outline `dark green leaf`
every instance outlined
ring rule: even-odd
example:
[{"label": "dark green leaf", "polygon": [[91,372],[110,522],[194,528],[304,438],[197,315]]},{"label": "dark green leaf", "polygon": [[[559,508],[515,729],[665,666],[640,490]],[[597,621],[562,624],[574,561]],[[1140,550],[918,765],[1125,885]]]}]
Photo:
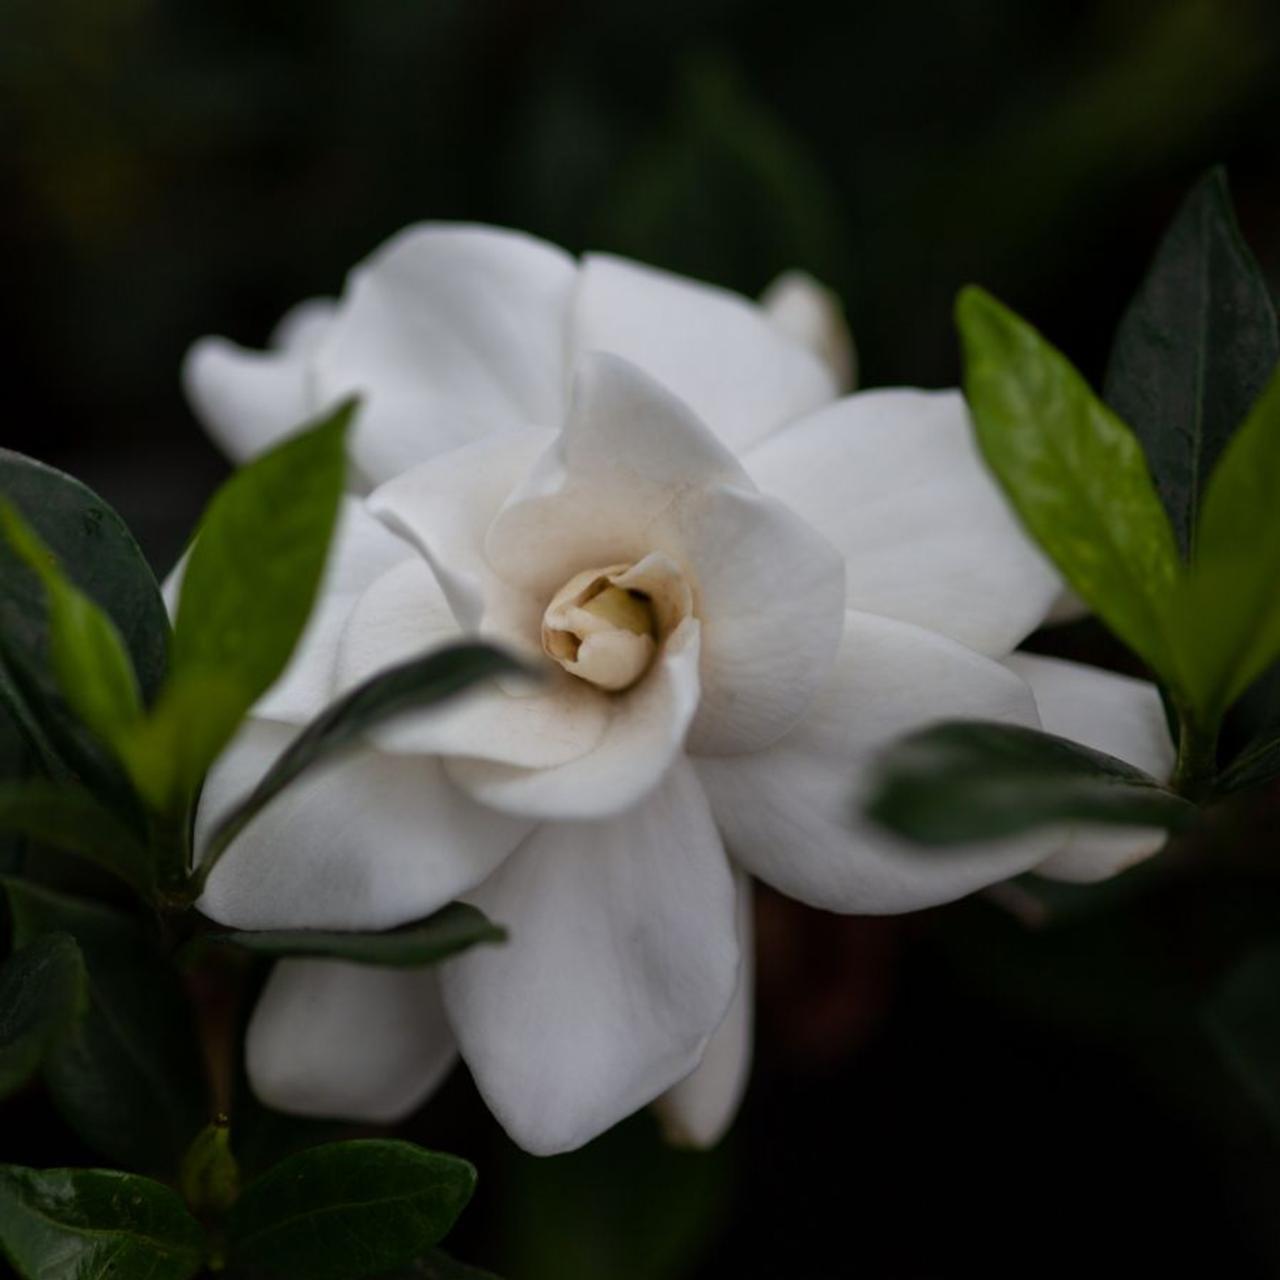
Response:
[{"label": "dark green leaf", "polygon": [[1216,168],[1204,176],[1182,204],[1116,334],[1105,386],[1106,400],[1139,436],[1184,557],[1190,559],[1199,508],[1211,472],[1236,427],[1243,421],[1280,360],[1280,334],[1269,288],[1237,225],[1224,171]]},{"label": "dark green leaf", "polygon": [[459,1262],[441,1250],[433,1250],[427,1257],[391,1274],[379,1278],[379,1280],[500,1280],[496,1275]]},{"label": "dark green leaf", "polygon": [[[17,507],[55,557],[67,578],[106,611],[125,643],[145,699],[149,702],[159,688],[166,670],[169,628],[168,617],[152,572],[123,520],[104,502],[76,479],[8,450],[0,450],[0,493]],[[9,548],[0,546],[0,633],[38,669],[43,669],[47,631],[39,581]]]},{"label": "dark green leaf", "polygon": [[449,1231],[474,1192],[475,1170],[465,1161],[393,1140],[359,1140],[312,1148],[283,1161],[247,1188],[228,1217],[228,1240],[232,1263],[287,1277],[307,1276],[307,1280],[353,1280],[407,1265],[435,1246]]},{"label": "dark green leaf", "polygon": [[1083,600],[1168,683],[1177,686],[1177,672],[1168,641],[1168,612],[1179,574],[1178,549],[1137,438],[1093,393],[1074,367],[1030,326],[978,288],[969,287],[959,297],[956,314],[965,352],[965,389],[983,454],[1027,529]]},{"label": "dark green leaf", "polygon": [[0,971],[0,1099],[22,1087],[39,1068],[49,1050],[66,1037],[87,1008],[87,977],[79,948],[69,934],[46,934],[16,953]]},{"label": "dark green leaf", "polygon": [[1204,1017],[1211,1036],[1231,1071],[1276,1126],[1280,1128],[1280,945],[1271,943],[1254,952],[1233,970],[1204,1009]]},{"label": "dark green leaf", "polygon": [[354,743],[370,728],[390,718],[436,705],[482,680],[523,669],[513,658],[487,645],[465,642],[438,650],[383,671],[358,686],[312,721],[281,755],[250,794],[227,815],[209,839],[203,872],[207,873],[219,855],[269,801],[305,771]]},{"label": "dark green leaf", "polygon": [[113,745],[121,732],[140,716],[142,705],[138,683],[125,645],[109,616],[90,597],[73,585],[62,573],[53,555],[11,505],[0,501],[0,529],[10,546],[43,583],[48,620],[48,643],[51,666],[63,696],[82,721],[101,741]]},{"label": "dark green leaf", "polygon": [[173,1192],[159,1183],[117,1171],[77,1169],[37,1170],[0,1165],[0,1249],[24,1280],[188,1280],[201,1266],[204,1253],[204,1233]]},{"label": "dark green leaf", "polygon": [[13,832],[88,859],[145,894],[150,887],[152,878],[146,850],[134,835],[83,788],[34,777],[24,782],[0,782],[0,831]]},{"label": "dark green leaf", "polygon": [[100,905],[10,879],[0,881],[9,901],[15,944],[21,947],[50,930],[68,933],[78,941],[89,975],[89,1008],[72,1033],[45,1061],[45,1079],[62,1113],[87,1142],[114,1161],[151,1172],[175,1173],[187,1148],[207,1118],[203,1067],[184,991],[175,973],[133,918]]},{"label": "dark green leaf", "polygon": [[1246,748],[1218,778],[1215,785],[1221,791],[1227,793],[1260,787],[1280,777],[1280,733],[1273,736],[1260,738]]},{"label": "dark green leaf", "polygon": [[1209,482],[1202,506],[1195,563],[1180,594],[1173,633],[1178,647],[1183,685],[1204,726],[1214,728],[1229,705],[1280,656],[1280,502],[1280,375],[1274,377],[1237,433],[1232,438]]},{"label": "dark green leaf", "polygon": [[430,966],[477,944],[505,942],[506,930],[490,922],[482,912],[469,904],[453,903],[421,921],[383,933],[348,933],[311,930],[213,933],[204,936],[200,941],[230,944],[255,953],[273,957],[308,957],[340,959],[355,963],[398,968]]},{"label": "dark green leaf", "polygon": [[1019,726],[954,720],[920,731],[891,746],[883,756],[865,812],[882,825],[920,844],[940,846],[1007,836],[1057,822],[1082,821],[1113,825],[1176,828],[1190,823],[1197,815],[1196,807],[1159,784],[1155,779],[1122,761],[1067,740]]},{"label": "dark green leaf", "polygon": [[[345,481],[345,436],[357,404],[349,400],[322,421],[283,442],[236,472],[214,497],[199,524],[182,579],[174,633],[173,680],[134,754],[135,772],[152,804],[170,805],[196,787],[204,770],[232,735],[246,711],[282,673],[310,615],[327,557]],[[190,736],[198,724],[199,742],[175,758],[168,748]]]}]

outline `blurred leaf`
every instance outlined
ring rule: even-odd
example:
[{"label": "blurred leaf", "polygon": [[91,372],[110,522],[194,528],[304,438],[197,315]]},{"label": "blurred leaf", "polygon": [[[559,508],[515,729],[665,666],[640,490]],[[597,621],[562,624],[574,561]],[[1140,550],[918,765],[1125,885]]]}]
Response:
[{"label": "blurred leaf", "polygon": [[1204,176],[1183,202],[1117,332],[1106,379],[1105,398],[1140,439],[1184,558],[1191,559],[1198,513],[1209,476],[1235,429],[1242,423],[1280,360],[1280,335],[1269,288],[1238,228],[1224,171],[1218,167]]},{"label": "blurred leaf", "polygon": [[0,882],[9,902],[15,945],[22,948],[41,935],[53,931],[69,933],[79,944],[88,973],[90,1006],[72,1034],[45,1061],[45,1079],[60,1110],[85,1141],[114,1161],[150,1172],[175,1173],[187,1148],[207,1117],[203,1067],[184,991],[175,973],[131,917],[100,905],[8,878]]},{"label": "blurred leaf", "polygon": [[475,1170],[465,1161],[394,1140],[360,1140],[312,1148],[280,1163],[247,1188],[227,1218],[231,1263],[289,1277],[306,1276],[308,1280],[350,1280],[407,1265],[437,1244],[448,1232],[471,1197],[475,1183]]},{"label": "blurred leaf", "polygon": [[1276,1126],[1280,1128],[1280,945],[1273,942],[1258,949],[1234,968],[1205,1007],[1203,1013],[1210,1035],[1232,1072]]},{"label": "blurred leaf", "polygon": [[511,1147],[498,1198],[503,1271],[522,1280],[675,1280],[695,1274],[701,1257],[725,1220],[734,1165],[730,1143],[709,1153],[675,1149],[662,1142],[650,1114],[638,1114],[576,1152],[552,1157],[532,1157]]},{"label": "blurred leaf", "polygon": [[1280,777],[1280,732],[1273,736],[1260,738],[1245,749],[1216,780],[1216,788],[1227,793],[1260,787]]},{"label": "blurred leaf", "polygon": [[204,1233],[174,1192],[154,1181],[116,1171],[81,1169],[38,1170],[0,1165],[0,1250],[25,1280],[187,1280],[201,1267],[204,1251]]},{"label": "blurred leaf", "polygon": [[1092,392],[1074,367],[1027,324],[980,289],[970,286],[958,297],[957,318],[965,353],[965,389],[983,454],[1025,526],[1083,600],[1170,685],[1179,683],[1168,639],[1168,611],[1180,570],[1174,535],[1154,487],[1138,439]]},{"label": "blurred leaf", "polygon": [[382,967],[405,968],[429,966],[476,945],[505,942],[507,930],[490,922],[480,910],[466,903],[451,903],[423,920],[388,932],[374,933],[333,932],[310,930],[213,933],[203,935],[199,942],[223,943],[266,956],[329,958]]},{"label": "blurred leaf", "polygon": [[78,946],[70,935],[53,933],[41,936],[16,953],[0,971],[0,1099],[22,1087],[36,1073],[49,1050],[68,1033],[87,1008],[87,976]]},{"label": "blurred leaf", "polygon": [[308,620],[328,556],[346,475],[345,436],[357,406],[351,399],[313,426],[291,437],[237,471],[212,499],[197,529],[182,581],[174,632],[172,680],[130,754],[135,779],[154,807],[169,808],[191,793],[252,704],[280,677]]},{"label": "blurred leaf", "polygon": [[522,671],[520,664],[502,652],[484,644],[466,643],[449,646],[378,673],[326,709],[298,735],[262,778],[252,793],[225,816],[209,838],[201,870],[205,875],[234,838],[281,791],[307,770],[357,741],[365,731],[388,719],[438,704],[478,682],[499,674]]},{"label": "blurred leaf", "polygon": [[226,1213],[239,1195],[240,1177],[237,1162],[230,1145],[230,1130],[225,1117],[219,1117],[198,1134],[184,1156],[180,1172],[179,1184],[184,1198],[189,1206],[199,1212]]},{"label": "blurred leaf", "polygon": [[145,895],[153,882],[146,849],[133,834],[83,788],[34,777],[24,782],[0,782],[0,831],[13,832],[88,859]]},{"label": "blurred leaf", "polygon": [[1280,375],[1273,378],[1240,429],[1232,438],[1208,484],[1201,512],[1196,558],[1179,599],[1173,635],[1179,651],[1182,681],[1205,726],[1216,726],[1229,705],[1280,656],[1280,502]]},{"label": "blurred leaf", "polygon": [[980,722],[952,721],[922,730],[892,745],[881,758],[873,792],[864,807],[868,817],[916,843],[941,846],[1012,835],[1058,822],[1083,821],[1110,825],[1177,828],[1193,821],[1199,810],[1148,775],[1125,762],[1070,741],[1020,726]]},{"label": "blurred leaf", "polygon": [[50,552],[10,504],[0,502],[0,530],[21,559],[40,579],[45,590],[49,623],[49,651],[53,670],[63,696],[82,721],[102,741],[112,745],[142,711],[138,683],[122,640],[107,614],[63,576]]}]

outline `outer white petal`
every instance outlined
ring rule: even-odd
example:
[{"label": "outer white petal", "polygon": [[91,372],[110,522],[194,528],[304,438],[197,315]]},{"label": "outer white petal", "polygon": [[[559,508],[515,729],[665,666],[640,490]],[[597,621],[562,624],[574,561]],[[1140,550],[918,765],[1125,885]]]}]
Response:
[{"label": "outer white petal", "polygon": [[565,430],[493,521],[486,540],[488,560],[505,580],[534,596],[547,598],[575,574],[595,566],[634,561],[655,550],[665,553],[688,573],[703,631],[701,674],[703,695],[690,746],[701,751],[752,751],[778,738],[803,715],[832,661],[842,622],[843,568],[838,551],[775,499],[759,494],[728,452],[689,410],[644,372],[618,357],[599,354],[582,359]]},{"label": "outer white petal", "polygon": [[333,304],[315,299],[288,314],[275,334],[271,351],[252,351],[219,337],[205,337],[195,342],[183,362],[182,381],[187,398],[218,444],[237,463],[258,454],[299,427],[321,408],[309,372],[310,353],[332,320]]},{"label": "outer white petal", "polygon": [[712,1147],[725,1135],[738,1111],[749,1080],[753,1042],[755,986],[753,892],[750,878],[738,871],[739,941],[742,956],[740,981],[729,1011],[712,1037],[697,1069],[656,1100],[655,1108],[668,1141],[678,1145],[702,1148]]},{"label": "outer white petal", "polygon": [[826,362],[841,393],[852,391],[856,381],[857,357],[853,341],[843,309],[837,296],[805,272],[793,270],[779,275],[761,295],[760,304],[771,321],[783,332],[806,346]]},{"label": "outer white petal", "polygon": [[554,247],[523,234],[480,227],[434,224],[404,230],[351,274],[340,312],[315,358],[318,395],[329,401],[354,390],[367,397],[352,439],[352,456],[367,479],[375,485],[444,450],[496,432],[536,425],[556,426],[563,416],[568,314],[577,272],[573,259]]},{"label": "outer white petal", "polygon": [[573,317],[572,348],[575,355],[595,350],[616,353],[635,363],[684,400],[732,449],[741,450],[794,418],[832,400],[838,393],[837,383],[826,363],[801,343],[784,334],[757,305],[736,294],[606,255],[585,257]]},{"label": "outer white petal", "polygon": [[1042,621],[1060,586],[1056,573],[1023,533],[979,456],[960,393],[899,390],[861,392],[802,420],[750,452],[745,463],[762,490],[780,498],[836,545],[846,558],[848,607],[916,623],[992,656],[1002,657]]},{"label": "outer white petal", "polygon": [[[373,730],[370,737],[386,752],[414,756],[438,754],[469,756],[525,767],[546,768],[580,757],[600,742],[610,718],[609,700],[599,691],[546,662],[542,683],[532,687],[492,682],[422,716],[406,716]],[[412,559],[384,574],[363,594],[349,619],[337,651],[337,679],[340,689],[347,690],[377,672],[429,649],[463,636],[426,562]]]},{"label": "outer white petal", "polygon": [[627,811],[657,786],[683,748],[685,736],[699,702],[699,627],[691,617],[668,640],[662,655],[634,689],[606,700],[612,717],[601,739],[589,752],[568,763],[544,769],[529,769],[471,758],[451,759],[445,764],[451,779],[480,803],[507,812],[541,818],[601,818]]},{"label": "outer white petal", "polygon": [[1030,689],[1003,666],[935,633],[871,615],[849,613],[837,665],[805,722],[771,749],[748,755],[698,758],[695,762],[731,854],[747,869],[790,896],[824,909],[871,914],[904,912],[942,903],[1026,870],[1043,859],[1059,838],[1050,833],[941,851],[919,849],[869,824],[859,815],[859,801],[876,751],[896,738],[939,719],[973,717],[1036,726],[1038,721]]},{"label": "outer white petal", "polygon": [[[389,756],[372,749],[361,749],[311,771],[270,803],[232,844],[211,875],[198,907],[215,920],[241,928],[300,928],[383,929],[423,917],[482,881],[522,839],[531,824],[482,808],[452,785],[435,758]],[[248,793],[293,737],[292,727],[251,719],[207,776],[197,817],[196,840],[199,851],[218,818]]]},{"label": "outer white petal", "polygon": [[[1074,740],[1135,765],[1158,779],[1167,780],[1173,771],[1176,753],[1158,692],[1151,683],[1081,664],[1019,652],[1005,662],[1032,687],[1044,728],[1049,732]],[[1090,827],[1078,824],[1067,843],[1036,869],[1040,874],[1069,881],[1091,881],[1107,878],[1162,848],[1167,834],[1159,829]]]},{"label": "outer white petal", "polygon": [[497,512],[555,438],[550,431],[531,429],[478,441],[416,466],[377,489],[368,500],[369,509],[391,529],[412,541],[428,560],[461,629],[479,630],[487,604],[499,587],[484,555],[485,535]]},{"label": "outer white petal", "polygon": [[509,1134],[529,1152],[549,1154],[578,1147],[654,1098],[693,1070],[729,1005],[738,980],[734,881],[702,791],[687,764],[679,763],[657,791],[631,812],[602,822],[550,823],[538,829],[502,869],[469,898],[511,927],[510,941],[502,948],[474,949],[443,967],[441,979],[449,1017],[480,1091]]},{"label": "outer white petal", "polygon": [[246,1060],[250,1083],[260,1100],[285,1113],[385,1124],[397,1122],[415,1110],[441,1082],[457,1058],[457,1048],[443,1011],[438,981],[434,970],[401,970],[311,959],[283,961],[276,966],[251,1017],[246,1039]]}]

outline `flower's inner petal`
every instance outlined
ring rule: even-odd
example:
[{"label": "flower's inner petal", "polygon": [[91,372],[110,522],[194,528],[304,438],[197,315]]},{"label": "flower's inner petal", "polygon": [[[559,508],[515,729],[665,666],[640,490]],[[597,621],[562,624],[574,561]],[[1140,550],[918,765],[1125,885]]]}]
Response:
[{"label": "flower's inner petal", "polygon": [[579,1147],[661,1093],[693,1070],[730,1003],[739,979],[734,880],[704,797],[687,763],[678,761],[660,787],[635,809],[606,821],[543,824],[470,899],[494,919],[512,922],[508,944],[471,950],[443,967],[440,974],[449,1018],[480,1091],[509,1134],[531,1153],[550,1154]]},{"label": "flower's inner petal", "polygon": [[572,318],[571,356],[597,350],[617,354],[638,365],[681,398],[732,449],[739,450],[764,437],[788,421],[833,399],[838,393],[838,382],[825,362],[773,323],[759,306],[738,295],[607,255],[588,255],[584,260]]},{"label": "flower's inner petal", "polygon": [[565,349],[570,304],[578,272],[572,258],[552,246],[516,232],[439,224],[411,228],[400,234],[351,275],[340,311],[314,360],[318,394],[325,403],[356,390],[368,397],[351,439],[354,460],[374,486],[441,452],[498,431],[519,430],[530,424],[556,425],[563,418]]},{"label": "flower's inner petal", "polygon": [[[402,717],[373,731],[371,737],[386,752],[410,755],[464,755],[527,767],[548,767],[577,758],[598,744],[611,717],[605,694],[548,664],[545,680],[517,691],[492,681],[422,715]],[[354,608],[337,649],[337,683],[343,692],[383,669],[463,636],[428,565],[416,558],[384,574],[368,589]]]}]

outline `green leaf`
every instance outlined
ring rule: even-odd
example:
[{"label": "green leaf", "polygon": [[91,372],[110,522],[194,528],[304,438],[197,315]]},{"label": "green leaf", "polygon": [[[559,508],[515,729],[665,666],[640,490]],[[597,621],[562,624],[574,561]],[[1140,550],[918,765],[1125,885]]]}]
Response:
[{"label": "green leaf", "polygon": [[146,849],[135,835],[83,788],[34,777],[24,782],[0,782],[0,831],[16,833],[67,852],[78,854],[113,874],[145,895],[152,885],[152,873]]},{"label": "green leaf", "polygon": [[24,1280],[187,1280],[197,1272],[204,1259],[204,1232],[171,1190],[151,1180],[116,1171],[83,1169],[36,1170],[9,1165],[0,1167],[0,1250]]},{"label": "green leaf", "polygon": [[1243,791],[1263,786],[1280,776],[1280,732],[1270,736],[1262,736],[1244,749],[1215,782],[1216,789],[1224,793]]},{"label": "green leaf", "polygon": [[186,1203],[198,1212],[226,1213],[238,1197],[240,1185],[239,1167],[230,1145],[230,1129],[225,1116],[220,1116],[198,1134],[183,1158],[179,1183]]},{"label": "green leaf", "polygon": [[965,388],[983,455],[1027,529],[1082,599],[1169,684],[1177,686],[1177,672],[1168,639],[1168,611],[1179,575],[1179,559],[1173,532],[1152,482],[1138,439],[1093,393],[1075,368],[1031,327],[980,289],[969,287],[958,297],[957,318],[965,354]]},{"label": "green leaf", "polygon": [[1280,374],[1273,378],[1245,422],[1231,440],[1210,480],[1203,502],[1194,563],[1179,596],[1173,631],[1178,647],[1184,686],[1204,725],[1215,727],[1228,706],[1280,656],[1280,506]]},{"label": "green leaf", "polygon": [[1237,426],[1243,421],[1280,360],[1280,333],[1269,288],[1237,225],[1225,173],[1217,167],[1203,177],[1184,201],[1162,242],[1143,283],[1124,316],[1114,342],[1105,385],[1106,400],[1139,436],[1183,555],[1191,560],[1198,514],[1209,476]]},{"label": "green leaf", "polygon": [[475,1171],[466,1161],[393,1140],[358,1140],[312,1148],[283,1161],[247,1188],[228,1217],[228,1239],[231,1263],[287,1277],[306,1276],[308,1280],[346,1280],[403,1267],[433,1248],[449,1231],[474,1191]]},{"label": "green leaf", "polygon": [[378,933],[354,933],[311,930],[214,933],[204,935],[199,942],[223,943],[269,957],[306,957],[339,959],[354,963],[393,968],[428,967],[475,945],[500,943],[506,940],[506,930],[490,922],[480,910],[465,903],[451,903],[427,918],[391,931]]},{"label": "green leaf", "polygon": [[382,1277],[379,1280],[500,1280],[496,1275],[459,1262],[441,1250],[433,1250],[428,1256],[390,1275]]},{"label": "green leaf", "polygon": [[79,944],[89,976],[89,1007],[73,1031],[46,1060],[43,1075],[60,1110],[85,1141],[110,1159],[144,1171],[173,1174],[208,1114],[203,1065],[186,996],[177,975],[133,918],[101,905],[9,878],[0,881],[8,900],[15,944],[19,949],[51,930],[70,934]]},{"label": "green leaf", "polygon": [[1245,959],[1228,976],[1202,1010],[1205,1025],[1229,1069],[1275,1125],[1280,1128],[1280,943],[1266,944]]},{"label": "green leaf", "polygon": [[1195,806],[1127,763],[1068,740],[1023,727],[996,723],[952,721],[922,730],[896,743],[883,754],[865,813],[880,824],[920,844],[940,846],[1008,836],[1057,822],[1084,821],[1111,825],[1176,828],[1189,824],[1198,815]]},{"label": "green leaf", "polygon": [[42,936],[15,954],[0,971],[0,1099],[22,1087],[37,1071],[50,1049],[66,1036],[87,1008],[87,976],[78,946],[70,935],[53,933]]},{"label": "green leaf", "polygon": [[277,795],[305,771],[358,741],[367,730],[390,718],[439,704],[482,680],[505,673],[525,670],[517,661],[497,649],[478,643],[463,643],[444,648],[386,670],[368,679],[314,719],[280,756],[245,800],[234,806],[210,836],[202,872],[206,876],[218,857],[242,830]]},{"label": "green leaf", "polygon": [[[153,804],[162,796],[168,804],[195,789],[207,767],[234,732],[246,711],[284,671],[307,621],[319,587],[340,506],[346,471],[344,440],[357,403],[350,399],[319,423],[290,438],[236,472],[212,500],[199,525],[182,579],[173,641],[173,681],[144,736],[146,741],[133,757],[140,782]],[[158,737],[163,745],[179,741],[199,724],[199,743],[174,759],[151,744]]]}]

